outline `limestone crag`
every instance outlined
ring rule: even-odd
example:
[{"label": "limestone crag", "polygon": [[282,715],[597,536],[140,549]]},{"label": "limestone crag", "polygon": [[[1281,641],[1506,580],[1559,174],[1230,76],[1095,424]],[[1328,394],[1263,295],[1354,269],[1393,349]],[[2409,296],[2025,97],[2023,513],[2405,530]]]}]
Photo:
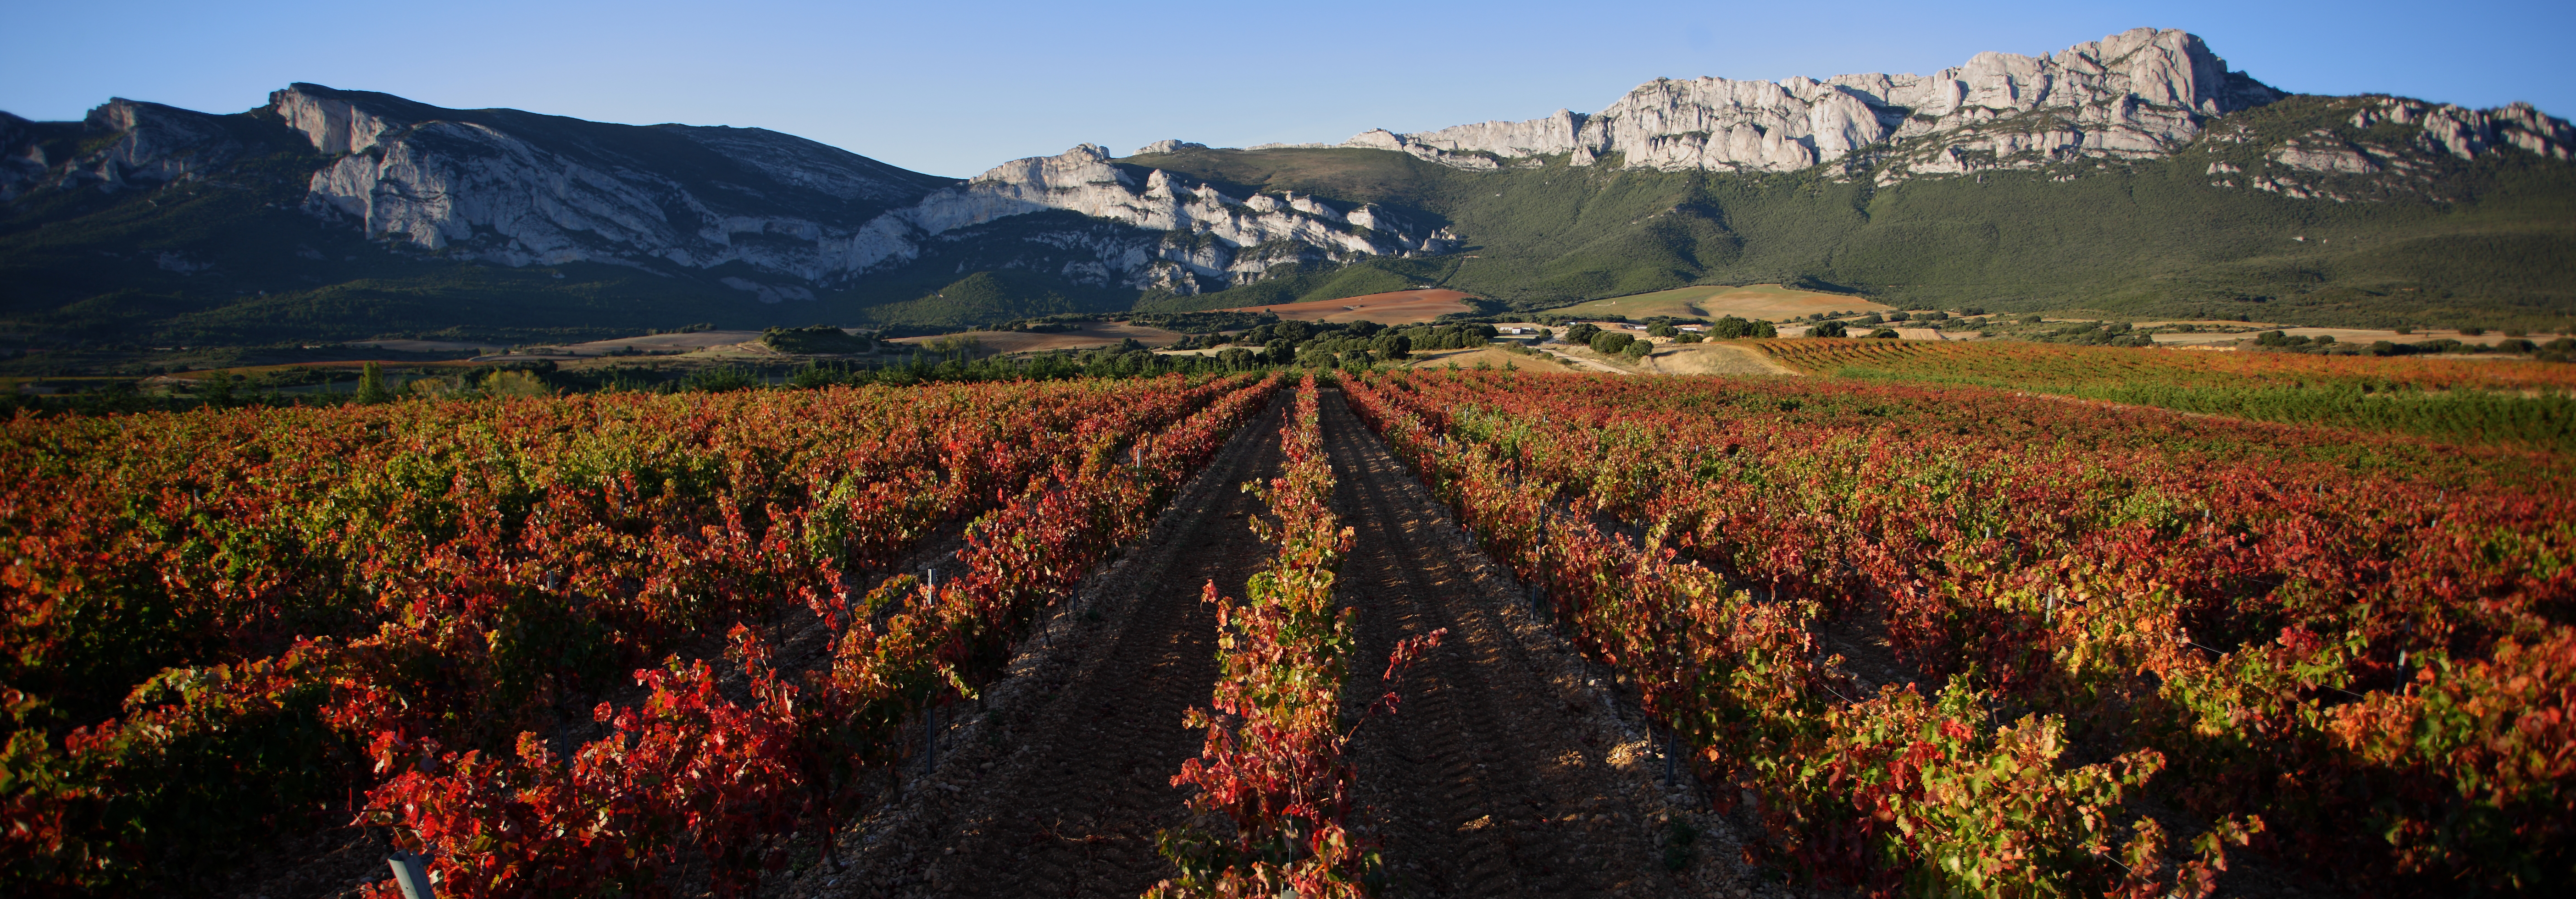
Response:
[{"label": "limestone crag", "polygon": [[[1059,156],[1012,161],[964,183],[889,179],[880,164],[830,147],[762,130],[663,125],[638,130],[681,142],[786,189],[844,201],[791,212],[762,201],[774,192],[731,190],[729,182],[690,183],[666,168],[637,165],[636,152],[598,153],[591,141],[548,140],[554,129],[518,127],[529,114],[464,116],[306,84],[273,94],[270,109],[334,161],[312,177],[309,209],[354,220],[371,235],[518,266],[583,261],[668,264],[702,269],[740,262],[807,283],[827,286],[919,259],[925,240],[1013,216],[1058,209],[1175,235],[1154,252],[1121,251],[1067,273],[1079,283],[1188,291],[1231,285],[1280,261],[1343,260],[1367,255],[1441,252],[1446,235],[1420,233],[1365,206],[1345,213],[1308,198],[1255,196],[1237,199],[1154,172],[1141,184],[1089,144]],[[785,287],[759,284],[741,288],[768,302],[799,295]],[[1193,146],[1168,140],[1155,147],[1167,152]],[[436,117],[409,121],[406,111]]]},{"label": "limestone crag", "polygon": [[2500,152],[2524,152],[2564,163],[2576,149],[2576,128],[2520,103],[2485,111],[2387,96],[2306,98],[2314,107],[2292,131],[2262,129],[2249,122],[2222,122],[2209,128],[2200,148],[2214,159],[2207,168],[2212,186],[2259,189],[2298,199],[2324,199],[2342,202],[2407,198],[2452,201],[2456,175],[2473,161]]},{"label": "limestone crag", "polygon": [[[380,95],[299,84],[273,94],[268,109],[331,160],[312,176],[306,206],[318,215],[352,220],[372,237],[517,266],[585,261],[707,269],[737,262],[798,281],[821,282],[846,273],[841,246],[882,210],[916,200],[947,180],[911,173],[810,141],[760,129],[604,125],[506,110],[448,111]],[[764,301],[793,293],[754,290]]]},{"label": "limestone crag", "polygon": [[1495,168],[1507,160],[1565,154],[1578,166],[1617,153],[1625,166],[1675,170],[1791,171],[1854,157],[1883,157],[1879,178],[1951,173],[1998,165],[2035,164],[2076,156],[2133,157],[2165,153],[2193,139],[2207,118],[2273,101],[2282,94],[2226,67],[2197,37],[2181,31],[2140,28],[2040,57],[1988,52],[1929,76],[1868,74],[1758,82],[1710,78],[1652,81],[1590,116],[1563,110],[1543,119],[1472,124],[1416,134],[1368,131],[1341,145],[1395,150],[1462,168]]},{"label": "limestone crag", "polygon": [[[1606,160],[1637,169],[1779,172],[1836,164],[1835,177],[1871,177],[1881,186],[1916,177],[2166,156],[2192,146],[2217,117],[2278,102],[2288,96],[2228,67],[2196,37],[2183,31],[2140,28],[2039,57],[1989,52],[1929,76],[1868,74],[1762,82],[1710,78],[1650,81],[1596,114],[1560,111],[1543,119],[1473,123],[1422,133],[1364,132],[1334,146],[1395,151],[1460,169],[1491,170],[1561,157],[1569,165],[1590,166]],[[2293,196],[2342,199],[2410,192],[2406,187],[2364,190],[2350,182],[2328,187],[2298,180],[2308,174],[2401,177],[2430,183],[2435,173],[2419,156],[2444,153],[2464,161],[2508,147],[2566,161],[2576,146],[2569,124],[2523,104],[2483,111],[2395,98],[2376,98],[2373,108],[2354,112],[2351,131],[2394,123],[2366,139],[2323,131],[2274,146],[2264,167],[2279,172],[2215,183],[2257,187]],[[1253,150],[1321,145],[1271,143]]]},{"label": "limestone crag", "polygon": [[1085,143],[1057,156],[1015,160],[871,223],[865,241],[853,243],[848,263],[862,270],[915,255],[918,239],[1029,212],[1059,209],[1167,234],[1160,247],[1142,260],[1126,260],[1113,279],[1130,286],[1188,293],[1258,278],[1273,265],[1303,261],[1343,261],[1373,255],[1413,255],[1446,252],[1456,241],[1445,229],[1425,230],[1365,204],[1345,211],[1311,196],[1253,194],[1239,199],[1155,168],[1139,179],[1112,161],[1107,149]]},{"label": "limestone crag", "polygon": [[41,184],[67,189],[93,187],[105,192],[159,185],[188,178],[282,142],[282,136],[258,122],[241,122],[160,104],[117,98],[92,110],[82,122],[34,122],[0,112],[0,193],[0,203],[12,200]]}]

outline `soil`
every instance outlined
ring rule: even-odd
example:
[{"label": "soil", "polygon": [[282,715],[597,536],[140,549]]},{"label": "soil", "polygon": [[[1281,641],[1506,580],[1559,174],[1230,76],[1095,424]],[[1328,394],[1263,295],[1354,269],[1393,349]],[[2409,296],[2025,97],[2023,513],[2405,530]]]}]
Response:
[{"label": "soil", "polygon": [[1759,351],[1731,342],[1708,341],[1697,344],[1661,343],[1656,353],[1640,361],[1646,371],[1662,374],[1723,375],[1797,375],[1796,371],[1774,361]]},{"label": "soil", "polygon": [[1395,896],[1669,895],[1682,885],[1658,860],[1655,798],[1619,760],[1635,761],[1637,736],[1612,714],[1581,663],[1540,639],[1515,599],[1521,594],[1464,545],[1410,475],[1340,401],[1337,391],[1325,396],[1325,433],[1337,476],[1336,505],[1357,533],[1356,547],[1339,576],[1343,602],[1359,611],[1359,656],[1351,677],[1352,706],[1363,705],[1386,689],[1374,679],[1394,642],[1445,628],[1445,641],[1404,675],[1398,714],[1365,722],[1353,744],[1362,833],[1383,841]]},{"label": "soil", "polygon": [[1135,896],[1170,873],[1154,844],[1157,831],[1186,823],[1186,794],[1169,783],[1184,759],[1198,755],[1202,734],[1181,727],[1183,711],[1208,703],[1216,675],[1213,607],[1201,602],[1201,588],[1211,580],[1235,597],[1272,552],[1248,527],[1262,503],[1236,486],[1278,472],[1281,402],[1245,429],[1191,485],[1130,555],[1099,574],[1015,659],[1008,679],[990,686],[980,709],[961,705],[942,726],[937,774],[920,777],[921,759],[910,764],[901,796],[850,828],[840,847],[849,870],[835,873],[816,863],[797,876],[771,878],[763,893],[797,896]]},{"label": "soil", "polygon": [[[1528,612],[1520,586],[1470,544],[1427,493],[1330,391],[1323,426],[1338,478],[1336,506],[1358,538],[1339,576],[1341,600],[1362,612],[1348,701],[1354,713],[1387,688],[1377,680],[1390,646],[1402,638],[1446,627],[1446,642],[1403,676],[1399,712],[1365,721],[1352,748],[1358,777],[1353,825],[1389,862],[1389,895],[1751,895],[1771,890],[1742,865],[1729,820],[1711,813],[1695,786],[1666,786],[1653,738],[1606,670],[1585,662]],[[1179,726],[1183,710],[1206,704],[1216,678],[1213,611],[1199,599],[1206,582],[1235,597],[1274,552],[1246,526],[1263,508],[1236,484],[1276,474],[1282,403],[1244,431],[1125,560],[1094,577],[1080,598],[1030,643],[980,709],[964,707],[943,724],[938,772],[925,778],[916,759],[898,796],[850,826],[839,846],[848,869],[836,873],[806,857],[797,873],[771,878],[762,891],[773,896],[1135,896],[1170,873],[1155,847],[1156,832],[1187,823],[1222,831],[1223,822],[1193,818],[1171,776],[1199,751],[1202,734]]]}]

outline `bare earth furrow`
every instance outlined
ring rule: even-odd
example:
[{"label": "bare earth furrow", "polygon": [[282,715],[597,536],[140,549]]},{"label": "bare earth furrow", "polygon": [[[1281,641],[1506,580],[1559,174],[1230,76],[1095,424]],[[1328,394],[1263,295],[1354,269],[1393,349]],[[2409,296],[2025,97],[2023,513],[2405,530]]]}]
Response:
[{"label": "bare earth furrow", "polygon": [[1657,870],[1633,790],[1608,769],[1603,737],[1549,673],[1564,661],[1536,659],[1498,614],[1505,601],[1473,571],[1469,551],[1440,531],[1445,521],[1402,467],[1333,394],[1326,398],[1324,427],[1339,479],[1336,502],[1357,532],[1357,545],[1338,582],[1348,604],[1360,610],[1360,653],[1352,690],[1355,704],[1379,692],[1374,677],[1395,641],[1447,627],[1448,641],[1409,673],[1399,715],[1365,724],[1354,747],[1365,826],[1384,843],[1398,895],[1661,895],[1673,891],[1672,881]]},{"label": "bare earth furrow", "polygon": [[1261,503],[1235,485],[1278,473],[1280,416],[1275,408],[1251,424],[1166,513],[1146,541],[1084,591],[1085,611],[1057,623],[1026,652],[983,712],[961,708],[958,723],[942,723],[947,748],[936,776],[913,783],[904,797],[859,827],[853,869],[838,875],[817,872],[798,893],[862,896],[1116,897],[1131,899],[1170,873],[1155,847],[1156,832],[1185,822],[1187,794],[1169,784],[1183,760],[1198,755],[1202,734],[1180,726],[1184,710],[1208,704],[1216,674],[1214,609],[1201,601],[1201,586],[1211,580],[1235,596],[1272,551],[1247,526]]}]

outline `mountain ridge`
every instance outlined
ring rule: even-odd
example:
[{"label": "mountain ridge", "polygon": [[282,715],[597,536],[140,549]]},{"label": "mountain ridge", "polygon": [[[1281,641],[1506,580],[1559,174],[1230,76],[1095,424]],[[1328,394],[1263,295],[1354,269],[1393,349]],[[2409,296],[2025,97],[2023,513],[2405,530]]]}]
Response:
[{"label": "mountain ridge", "polygon": [[[96,336],[139,325],[165,335],[301,334],[278,302],[332,307],[330,333],[364,333],[368,303],[400,301],[409,330],[506,282],[533,322],[701,320],[790,325],[813,319],[966,323],[1010,315],[1014,291],[1034,311],[1107,311],[1228,301],[1240,292],[1361,290],[1442,278],[1528,308],[1721,278],[1818,281],[1933,302],[2066,306],[2116,296],[2152,307],[2318,294],[2476,293],[2467,306],[2506,316],[2566,316],[2576,300],[2556,283],[2572,238],[2547,209],[2564,204],[2576,128],[2522,104],[2484,111],[2397,97],[2316,98],[2284,94],[2234,70],[2186,31],[2137,29],[2042,56],[1988,53],[1929,76],[1868,74],[1762,82],[1655,79],[1600,111],[1405,133],[1371,130],[1339,144],[1228,150],[1166,139],[1121,158],[1096,145],[1010,162],[964,180],[920,174],[777,131],[685,125],[615,125],[506,109],[450,110],[383,94],[296,83],[247,113],[213,115],[117,98],[75,124],[0,116],[0,275],[11,276],[0,328]],[[2282,257],[2263,227],[2228,226],[2164,252],[2202,260],[2180,272],[2114,245],[2090,247],[2056,287],[1992,260],[2019,259],[2100,209],[2102,190],[2167,194],[2124,214],[2150,217],[2102,232],[2147,235],[2214,215],[2296,229],[2351,221],[2348,242],[2417,229],[2477,231],[2463,259],[2512,269],[2505,281],[2427,262],[2400,269]],[[1907,242],[1988,258],[1983,269],[1904,250]],[[1872,224],[1923,212],[1943,210],[1909,238]],[[985,272],[1017,273],[974,282],[974,304],[942,304],[947,289]],[[2068,187],[1976,192],[1995,178]],[[2025,234],[2020,245],[1962,240],[1979,233]],[[2356,219],[2308,203],[2371,205]],[[618,295],[637,298],[632,315],[609,314]]]}]

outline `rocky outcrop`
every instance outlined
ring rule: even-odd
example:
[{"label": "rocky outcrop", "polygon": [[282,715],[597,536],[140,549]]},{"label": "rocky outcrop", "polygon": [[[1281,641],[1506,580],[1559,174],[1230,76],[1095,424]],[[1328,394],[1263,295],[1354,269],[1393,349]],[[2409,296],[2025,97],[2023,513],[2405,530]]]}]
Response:
[{"label": "rocky outcrop", "polygon": [[34,122],[0,112],[0,202],[9,201],[41,185],[69,189],[91,187],[108,192],[137,187],[155,186],[192,177],[282,142],[283,136],[267,123],[206,114],[159,104],[116,98],[90,111],[82,122]]},{"label": "rocky outcrop", "polygon": [[706,269],[738,262],[802,281],[826,281],[847,273],[840,250],[879,213],[912,202],[949,181],[894,168],[829,146],[761,129],[609,125],[503,110],[444,110],[386,96],[300,84],[272,94],[268,109],[322,153],[336,157],[312,176],[306,208],[318,214],[352,221],[372,236],[515,266],[587,261]]},{"label": "rocky outcrop", "polygon": [[1590,116],[1563,110],[1543,119],[1473,124],[1414,134],[1368,131],[1341,145],[1394,150],[1461,168],[1493,168],[1508,160],[1565,154],[1578,166],[1617,153],[1625,166],[1677,170],[1791,171],[1860,156],[1883,156],[1882,177],[1963,172],[1983,165],[2084,156],[2132,157],[2165,153],[2195,137],[2204,119],[2278,99],[2279,93],[2227,68],[2196,36],[2173,30],[2136,29],[2042,57],[1989,52],[1930,76],[1869,74],[1759,82],[1710,78],[1652,81]]},{"label": "rocky outcrop", "polygon": [[871,223],[867,234],[852,243],[846,262],[857,271],[911,259],[924,239],[1010,216],[1059,209],[1167,234],[1160,248],[1140,259],[1122,259],[1108,272],[1118,284],[1187,294],[1256,279],[1274,265],[1302,261],[1344,261],[1367,256],[1433,254],[1450,250],[1455,238],[1444,230],[1419,228],[1371,205],[1342,209],[1311,196],[1254,194],[1238,198],[1155,168],[1139,178],[1130,169],[1113,164],[1106,148],[1086,143],[1057,156],[1015,160]]},{"label": "rocky outcrop", "polygon": [[1205,144],[1186,142],[1175,139],[1166,139],[1147,144],[1135,151],[1134,156],[1167,154],[1192,149],[1209,149]]},{"label": "rocky outcrop", "polygon": [[[1362,132],[1338,147],[1396,151],[1459,169],[1495,169],[1559,157],[1578,167],[1610,160],[1625,167],[1779,173],[1840,162],[1839,177],[1871,177],[1882,185],[1909,178],[2098,160],[2143,159],[2173,154],[2201,139],[2213,118],[2278,102],[2288,96],[2228,67],[2193,34],[2141,27],[2041,57],[1989,52],[1929,76],[1869,74],[1756,82],[1711,78],[1650,81],[1596,114],[1560,110],[1546,118],[1469,124],[1422,133]],[[2443,153],[2465,160],[2508,147],[2564,161],[2576,146],[2568,124],[2522,104],[2482,111],[2384,97],[2376,107],[2354,113],[2354,129],[2396,122],[2412,152]],[[2270,152],[2271,165],[2285,172],[2368,175],[2424,169],[2400,160],[2400,149],[2363,147],[2331,133],[2290,140]],[[2261,187],[2292,196],[2347,196],[2270,176],[2216,183]]]},{"label": "rocky outcrop", "polygon": [[[1068,274],[1079,282],[1186,291],[1231,285],[1278,262],[1443,251],[1446,235],[1421,232],[1368,207],[1342,211],[1309,197],[1231,196],[1154,171],[1140,179],[1109,162],[1107,150],[1087,144],[1059,156],[1011,161],[962,184],[913,175],[830,147],[758,129],[609,126],[499,111],[460,112],[308,85],[274,93],[269,108],[323,152],[340,157],[312,177],[309,209],[356,221],[371,235],[515,265],[597,261],[707,268],[739,262],[815,284],[833,285],[920,258],[924,241],[1012,216],[1056,209],[1175,235],[1159,252],[1122,251]],[[674,156],[673,141],[721,162],[730,171],[686,177],[637,157]],[[781,210],[777,196],[815,194],[843,202]],[[798,295],[774,285],[741,288],[769,302]],[[1165,153],[1199,146],[1164,140],[1148,148]]]},{"label": "rocky outcrop", "polygon": [[2449,201],[2460,183],[2452,178],[2476,162],[2504,152],[2566,163],[2576,149],[2576,128],[2522,103],[2484,111],[2389,96],[2299,97],[2265,110],[2267,122],[2237,121],[2215,123],[2204,136],[2201,149],[2213,158],[2208,170],[2212,186],[2259,189],[2298,199],[2350,201],[2410,198]]}]

